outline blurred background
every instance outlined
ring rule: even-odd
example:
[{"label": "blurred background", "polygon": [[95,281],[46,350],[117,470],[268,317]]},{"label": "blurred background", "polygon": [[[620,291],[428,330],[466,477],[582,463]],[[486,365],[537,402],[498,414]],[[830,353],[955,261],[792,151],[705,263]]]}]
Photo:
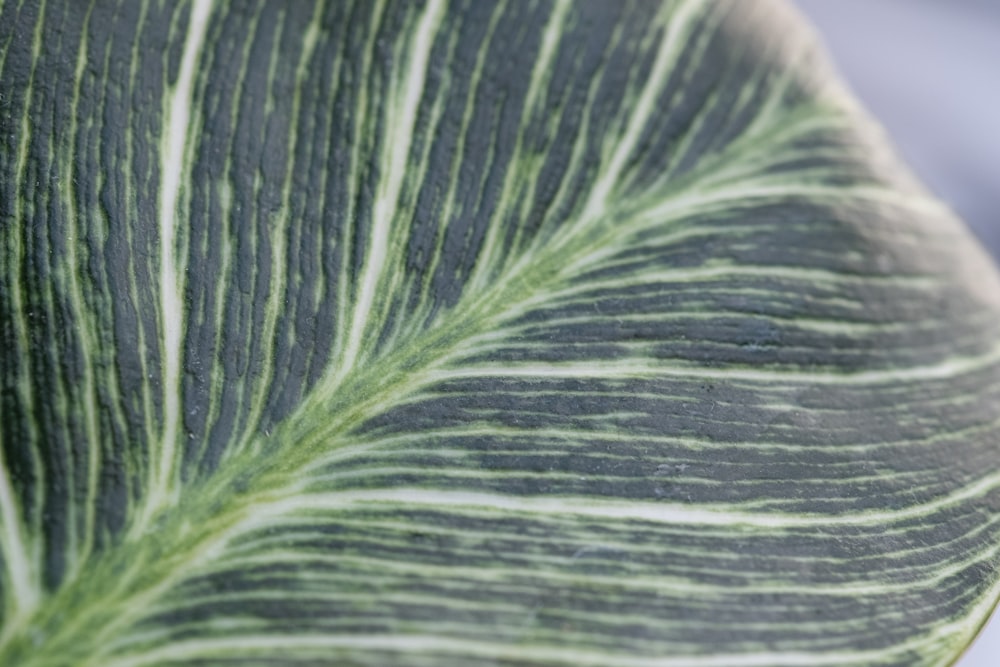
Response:
[{"label": "blurred background", "polygon": [[[1000,0],[794,0],[798,6],[814,23],[844,78],[871,113],[881,121],[899,153],[930,189],[947,202],[967,223],[996,259],[1000,259]],[[1000,620],[996,614],[970,650],[954,667],[998,667],[1000,663]]]},{"label": "blurred background", "polygon": [[1000,0],[795,0],[818,29],[841,72],[859,98],[885,126],[898,151],[919,176],[968,223],[997,259],[1000,255]]}]

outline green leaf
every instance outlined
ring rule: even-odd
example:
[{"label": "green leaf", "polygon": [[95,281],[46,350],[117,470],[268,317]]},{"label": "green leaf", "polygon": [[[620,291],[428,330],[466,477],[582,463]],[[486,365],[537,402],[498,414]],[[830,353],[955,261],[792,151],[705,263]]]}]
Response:
[{"label": "green leaf", "polygon": [[775,2],[301,2],[1,0],[0,22],[0,664],[34,667],[257,665],[712,667],[816,665],[947,665],[971,639],[997,599],[1000,534],[1000,286],[996,272],[959,222],[911,181],[829,71],[799,19]]}]

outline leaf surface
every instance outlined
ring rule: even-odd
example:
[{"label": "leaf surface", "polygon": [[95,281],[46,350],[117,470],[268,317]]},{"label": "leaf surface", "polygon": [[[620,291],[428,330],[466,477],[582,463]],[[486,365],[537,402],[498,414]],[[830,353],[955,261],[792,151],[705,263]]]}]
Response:
[{"label": "leaf surface", "polygon": [[466,665],[674,667],[948,664],[969,641],[997,598],[1000,397],[1000,288],[995,271],[958,222],[911,181],[818,56],[808,29],[773,2],[186,2],[5,2],[0,9],[0,664],[40,667],[126,667],[184,665]]}]

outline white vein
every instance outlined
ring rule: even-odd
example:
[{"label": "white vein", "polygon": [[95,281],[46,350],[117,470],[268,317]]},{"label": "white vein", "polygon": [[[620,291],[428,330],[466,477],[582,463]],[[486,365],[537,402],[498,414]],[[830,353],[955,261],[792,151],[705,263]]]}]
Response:
[{"label": "white vein", "polygon": [[773,667],[869,665],[899,657],[905,648],[896,646],[884,649],[821,653],[768,651],[676,657],[655,657],[604,652],[586,647],[558,647],[527,643],[497,643],[440,635],[411,634],[407,635],[258,635],[188,640],[173,643],[161,649],[107,662],[103,667],[135,667],[188,660],[215,655],[253,655],[262,652],[313,651],[328,657],[331,649],[348,649],[396,651],[404,655],[410,653],[430,653],[475,656],[489,660],[504,659],[536,663],[540,662],[577,665],[583,667]]},{"label": "white vein", "polygon": [[149,488],[143,513],[137,524],[141,527],[157,509],[173,501],[171,490],[173,483],[180,416],[181,364],[184,311],[182,296],[184,282],[183,269],[177,263],[178,202],[183,174],[197,61],[203,45],[213,0],[193,0],[178,80],[169,96],[169,105],[165,112],[165,125],[161,148],[163,156],[161,169],[158,226],[160,238],[160,316],[163,335],[163,427],[157,456],[152,457]]},{"label": "white vein", "polygon": [[417,108],[424,90],[428,64],[436,30],[443,14],[444,0],[433,0],[426,8],[414,33],[408,59],[409,65],[399,96],[389,101],[390,111],[385,123],[388,130],[382,163],[386,168],[373,206],[372,225],[367,254],[363,266],[345,350],[340,362],[338,378],[357,367],[362,341],[365,334],[380,277],[387,262],[389,240],[397,203],[408,166],[408,158],[416,124]]},{"label": "white vein", "polygon": [[[96,496],[99,490],[99,476],[101,471],[102,449],[99,436],[97,398],[92,361],[89,355],[82,355],[82,399],[84,403],[84,419],[89,445],[87,449],[87,499],[85,504],[84,541],[82,548],[67,549],[67,560],[71,578],[75,576],[79,568],[92,548],[97,509]],[[92,350],[97,336],[92,330],[92,323],[86,316],[86,302],[78,277],[79,262],[75,240],[71,235],[67,244],[67,276],[74,303],[80,306],[80,324],[76,328],[83,350]],[[84,78],[88,40],[86,29],[81,39],[74,76],[75,80],[72,108],[77,108]],[[79,236],[78,213],[74,197],[69,195],[65,200],[69,210],[69,217],[73,236]],[[67,182],[77,183],[77,161],[67,160],[64,164]],[[78,119],[75,114],[71,120],[69,135],[71,141],[75,141],[78,129]],[[87,20],[89,25],[91,13],[88,9]]]},{"label": "white vein", "polygon": [[782,382],[797,385],[846,386],[873,385],[885,383],[907,383],[948,379],[975,372],[1000,363],[1000,342],[979,355],[949,357],[926,365],[845,372],[810,371],[798,368],[788,370],[744,367],[713,368],[708,366],[675,364],[641,357],[611,361],[590,360],[581,362],[490,364],[460,368],[440,368],[427,370],[427,383],[476,378],[514,378],[543,380],[576,378],[618,380],[671,377],[758,382],[770,384]]},{"label": "white vein", "polygon": [[1000,472],[996,472],[951,493],[926,502],[891,510],[818,515],[801,513],[748,511],[740,504],[703,504],[697,508],[687,504],[609,499],[591,496],[532,496],[405,487],[291,495],[260,503],[233,534],[265,528],[277,519],[285,519],[296,512],[329,511],[361,504],[391,504],[400,506],[480,507],[511,512],[539,513],[560,516],[583,516],[592,518],[637,520],[674,525],[725,526],[750,526],[761,529],[823,528],[836,525],[865,526],[887,525],[927,516],[984,496],[1000,488]]},{"label": "white vein", "polygon": [[599,180],[594,185],[583,211],[591,213],[596,218],[604,208],[614,186],[620,178],[627,161],[634,151],[642,132],[654,110],[656,99],[668,79],[671,67],[676,66],[678,53],[686,46],[685,35],[696,9],[700,8],[701,2],[686,2],[670,18],[652,70],[647,78],[647,83],[636,103],[624,135],[618,141],[611,159]]},{"label": "white vein", "polygon": [[[544,99],[545,85],[553,69],[553,62],[567,19],[567,15],[571,5],[568,0],[560,0],[553,6],[542,35],[540,49],[532,70],[530,82],[523,106],[522,116],[525,120],[533,117],[539,99]],[[500,239],[504,227],[499,224],[489,224],[473,273],[468,279],[466,291],[471,294],[479,294],[486,289],[490,270],[494,269],[500,257]],[[518,169],[510,168],[506,170],[500,201],[506,202],[514,200],[514,189],[517,181],[526,181],[529,188],[533,187],[537,179],[539,167],[532,167],[530,161],[524,161],[524,166]],[[525,133],[529,124],[525,121],[519,131],[514,155],[520,156],[524,153]],[[522,161],[514,160],[511,164],[521,164]],[[528,202],[532,197],[521,195]]]},{"label": "white vein", "polygon": [[[0,519],[2,519],[2,530],[0,530],[0,545],[2,545],[3,563],[6,570],[5,580],[12,587],[15,615],[23,616],[36,606],[40,598],[39,593],[35,585],[35,578],[26,540],[22,533],[17,500],[8,475],[2,442],[0,442]],[[14,619],[7,619],[7,624],[14,626]]]},{"label": "white vein", "polygon": [[[40,602],[40,585],[30,552],[39,545],[32,545],[22,529],[26,527],[20,519],[19,505],[4,455],[4,444],[0,441],[0,518],[4,522],[0,534],[0,560],[6,571],[4,579],[10,586],[6,602],[13,605],[11,610],[13,618],[6,619],[0,638],[1,643],[18,625],[18,621],[26,617]],[[32,126],[29,116],[36,69],[42,47],[42,28],[46,5],[44,1],[40,5],[32,43],[32,66],[20,124],[24,130],[19,138],[16,167],[19,183],[25,183],[28,149]],[[24,404],[30,404],[31,393],[28,383],[32,373],[27,353],[29,339],[22,319],[16,317],[13,325],[23,357],[18,371],[19,379],[17,390]],[[14,312],[25,312],[19,289],[10,294]],[[15,197],[13,220],[19,221],[22,214],[22,197]],[[29,444],[38,441],[34,425],[29,423]],[[37,459],[37,453],[32,446],[32,456]],[[16,253],[13,261],[16,267],[18,260]],[[11,274],[18,270],[12,266]]]},{"label": "white vein", "polygon": [[[287,252],[289,219],[293,189],[292,185],[295,169],[287,164],[282,189],[282,207],[269,227],[273,230],[270,274],[273,280],[266,298],[263,339],[269,341],[274,340],[277,323],[282,304],[287,297],[285,293],[287,270],[284,263]],[[299,120],[302,94],[306,79],[307,71],[320,36],[321,4],[317,4],[311,21],[303,38],[303,45],[295,75],[295,87],[290,115],[292,119]],[[246,422],[246,429],[234,450],[239,452],[256,431],[274,380],[273,355],[268,354],[263,357],[260,375],[263,380],[258,384]],[[289,124],[288,144],[290,161],[295,159],[299,136],[295,122]],[[269,77],[269,88],[273,83],[273,72]],[[277,62],[272,59],[272,67]]]}]

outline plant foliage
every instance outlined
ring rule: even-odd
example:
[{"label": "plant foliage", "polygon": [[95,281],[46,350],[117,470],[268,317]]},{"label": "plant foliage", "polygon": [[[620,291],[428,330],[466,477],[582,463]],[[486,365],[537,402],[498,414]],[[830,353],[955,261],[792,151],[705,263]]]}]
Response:
[{"label": "plant foliage", "polygon": [[948,664],[971,638],[996,599],[1000,514],[1000,289],[995,272],[958,222],[910,180],[819,58],[810,33],[774,2],[640,2],[0,0],[0,664],[21,667],[120,667],[230,665],[713,667]]}]

